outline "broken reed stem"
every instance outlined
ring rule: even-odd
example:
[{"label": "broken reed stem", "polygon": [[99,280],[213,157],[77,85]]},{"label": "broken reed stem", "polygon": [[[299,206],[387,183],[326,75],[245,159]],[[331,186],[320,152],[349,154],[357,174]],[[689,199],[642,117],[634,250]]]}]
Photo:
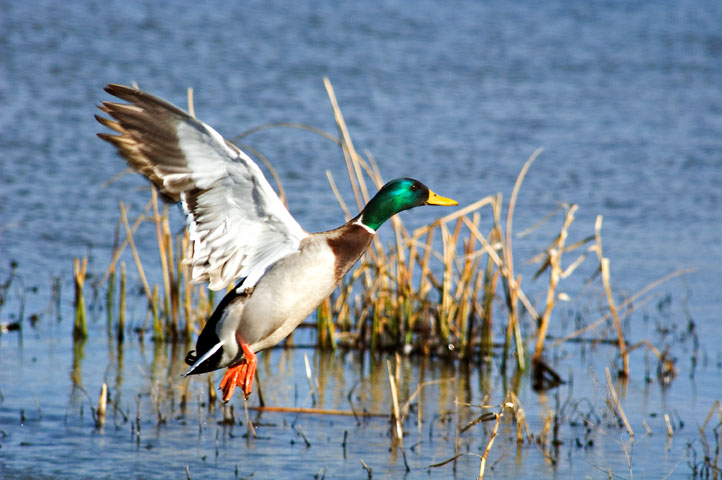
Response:
[{"label": "broken reed stem", "polygon": [[[713,404],[699,430],[700,438],[705,450],[705,456],[708,460],[707,463],[711,469],[711,475],[708,477],[716,479],[719,477],[720,467],[719,468],[722,445],[718,431],[720,426],[722,423],[722,405],[718,399]],[[707,435],[705,431],[715,412],[717,413],[717,423],[712,432],[715,440],[714,457],[710,451],[711,449],[707,440]]]},{"label": "broken reed stem", "polygon": [[311,448],[311,444],[310,442],[303,431],[301,425],[296,423],[294,427],[294,428],[298,434],[302,437],[307,448]]},{"label": "broken reed stem", "polygon": [[550,275],[546,301],[546,307],[542,317],[538,332],[536,347],[532,362],[537,363],[541,358],[552,311],[555,304],[557,285],[563,273],[561,262],[564,251],[569,228],[574,219],[574,214],[578,208],[577,205],[573,205],[567,210],[561,230],[555,241],[548,250],[548,262],[550,266]]},{"label": "broken reed stem", "polygon": [[[257,434],[255,427],[250,417],[249,413],[248,399],[243,395],[244,408],[245,420],[247,429],[246,430],[247,439],[256,438]],[[233,407],[231,405],[231,410]]]},{"label": "broken reed stem", "polygon": [[514,413],[516,424],[516,438],[517,444],[521,445],[524,440],[524,432],[526,432],[526,437],[529,442],[531,442],[533,438],[528,424],[523,406],[520,400],[514,392],[510,389],[509,393],[507,403],[511,403]]},{"label": "broken reed stem", "polygon": [[647,422],[646,419],[643,419],[642,421],[642,425],[645,430],[647,434],[651,436],[653,432],[652,431]]},{"label": "broken reed stem", "polygon": [[387,359],[387,366],[392,400],[392,404],[394,428],[395,437],[401,446],[403,443],[403,431],[401,422],[398,393],[398,387],[394,376],[392,372],[391,361]]},{"label": "broken reed stem", "polygon": [[164,341],[165,336],[163,326],[161,325],[159,313],[160,308],[159,305],[159,301],[158,286],[154,285],[152,293],[152,307],[153,321],[154,339],[158,341]]},{"label": "broken reed stem", "polygon": [[88,261],[86,256],[81,263],[78,258],[74,258],[74,275],[75,297],[75,320],[73,332],[73,338],[77,339],[81,338],[84,339],[88,337],[87,326],[86,309],[84,295],[84,285]]},{"label": "broken reed stem", "polygon": [[623,361],[623,368],[620,373],[625,377],[629,377],[629,358],[623,331],[613,296],[610,283],[609,258],[603,258],[601,262],[601,270],[602,278],[609,306],[610,311],[617,334],[619,350]]},{"label": "broken reed stem", "polygon": [[667,435],[669,439],[670,438],[674,436],[674,430],[671,424],[670,418],[668,413],[664,413],[664,419],[667,431]]},{"label": "broken reed stem", "polygon": [[107,334],[110,339],[112,336],[113,310],[114,301],[115,279],[115,265],[112,265],[112,267],[110,270],[108,280],[108,285],[106,297],[107,326]]},{"label": "broken reed stem", "polygon": [[600,262],[601,274],[603,283],[609,306],[609,308],[617,334],[618,344],[623,363],[623,370],[619,373],[625,377],[629,377],[629,358],[624,337],[624,333],[621,324],[613,296],[610,279],[609,259],[603,256],[601,234],[602,220],[602,216],[598,214],[595,225],[596,252]]},{"label": "broken reed stem", "polygon": [[124,340],[126,305],[126,266],[125,262],[121,262],[121,277],[120,281],[119,306],[117,336],[117,342],[122,344]]},{"label": "broken reed stem", "polygon": [[365,463],[363,459],[360,459],[362,466],[367,473],[368,479],[371,480],[373,476],[372,471],[372,469]]},{"label": "broken reed stem", "polygon": [[481,458],[478,480],[483,480],[487,458],[496,437],[501,419],[503,415],[504,408],[513,406],[508,402],[504,402],[500,407],[498,412],[494,414],[495,416],[495,423],[483,454]]},{"label": "broken reed stem", "polygon": [[103,383],[101,387],[101,391],[99,397],[98,404],[96,412],[96,427],[101,428],[105,425],[106,419],[107,399],[108,395],[107,388],[107,384]]},{"label": "broken reed stem", "polygon": [[612,410],[621,420],[630,437],[634,437],[634,433],[618,398],[616,391],[612,382],[611,375],[608,367],[605,367],[605,373],[608,386],[611,398],[612,403],[611,407],[613,407]]},{"label": "broken reed stem", "polygon": [[702,424],[699,429],[700,435],[705,436],[705,430],[716,410],[719,420],[718,424],[722,425],[722,403],[720,400],[716,400],[705,418],[704,422]]}]

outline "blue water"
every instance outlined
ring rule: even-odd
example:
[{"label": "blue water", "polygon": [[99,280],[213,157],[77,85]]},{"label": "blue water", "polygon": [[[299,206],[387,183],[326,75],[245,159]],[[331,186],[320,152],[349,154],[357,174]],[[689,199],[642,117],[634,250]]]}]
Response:
[{"label": "blue water", "polygon": [[[695,424],[722,395],[719,385],[719,286],[722,275],[722,247],[718,240],[722,225],[722,5],[718,2],[468,2],[451,6],[433,2],[176,2],[172,5],[127,1],[3,2],[0,18],[0,278],[7,277],[10,259],[17,261],[19,278],[0,314],[3,322],[47,310],[53,276],[62,277],[62,323],[44,314],[36,330],[27,326],[21,344],[10,334],[0,337],[1,426],[10,438],[0,439],[0,467],[21,477],[34,471],[14,454],[31,450],[15,438],[19,408],[33,409],[34,401],[19,386],[39,369],[63,365],[56,386],[33,392],[45,411],[38,434],[48,429],[61,439],[75,437],[74,452],[98,438],[86,428],[66,432],[63,413],[68,395],[53,401],[54,391],[69,392],[72,257],[91,255],[90,274],[101,276],[108,262],[121,199],[137,211],[147,200],[144,181],[131,175],[103,186],[125,167],[109,147],[96,138],[95,105],[108,98],[101,89],[107,82],[132,83],[183,106],[187,87],[194,87],[196,115],[229,137],[262,123],[280,121],[300,122],[336,132],[321,78],[330,77],[358,151],[371,151],[386,178],[414,175],[435,190],[464,204],[498,191],[508,197],[520,167],[537,147],[545,148],[525,179],[515,216],[515,232],[531,226],[562,201],[581,205],[569,240],[578,240],[592,233],[596,215],[604,216],[603,237],[616,291],[629,293],[680,267],[697,271],[665,284],[643,312],[653,319],[645,326],[642,313],[631,316],[632,341],[652,337],[659,322],[686,329],[686,307],[700,334],[706,368],[690,383],[688,352],[679,353],[680,381],[651,405],[687,410],[690,395],[695,396]],[[306,132],[273,128],[243,139],[271,159],[284,182],[292,213],[309,231],[336,227],[343,219],[323,172],[329,169],[344,188],[344,164],[336,145]],[[524,263],[551,240],[546,230],[515,241],[516,267],[531,298],[542,302],[546,281],[531,281],[535,266]],[[605,476],[585,461],[549,472],[550,477]],[[55,471],[41,458],[34,459],[42,476],[71,475],[63,458],[71,450],[59,448],[60,466]],[[428,208],[402,214],[411,228],[432,220],[441,210]],[[106,355],[105,341],[90,341],[84,362],[87,382],[94,357]],[[101,437],[107,447],[128,448],[127,425],[121,435]],[[137,476],[152,476],[142,456],[131,448]],[[151,232],[137,239],[140,251],[155,252]],[[142,361],[135,342],[128,345],[129,366]],[[512,476],[533,475],[535,465],[521,462]],[[669,293],[672,306],[660,314],[655,303]],[[137,324],[142,323],[143,305],[129,306]],[[184,476],[185,462],[172,463],[173,477]],[[574,293],[585,279],[581,276],[562,287]],[[232,444],[223,455],[241,455],[244,447]],[[328,471],[328,477],[339,476],[351,463]],[[128,380],[127,390],[143,389],[143,382]],[[102,317],[93,326],[96,335],[104,335]],[[353,476],[366,475],[353,457]],[[475,475],[475,458],[461,476]],[[91,392],[94,397],[102,372],[96,372]],[[73,421],[87,427],[89,412]],[[642,371],[633,374],[643,393]],[[49,350],[57,355],[54,362],[43,361]],[[303,471],[312,476],[323,461]],[[552,334],[570,331],[554,324]],[[230,460],[222,475],[233,474]],[[595,465],[608,465],[604,455]],[[106,474],[90,469],[87,476]]]}]

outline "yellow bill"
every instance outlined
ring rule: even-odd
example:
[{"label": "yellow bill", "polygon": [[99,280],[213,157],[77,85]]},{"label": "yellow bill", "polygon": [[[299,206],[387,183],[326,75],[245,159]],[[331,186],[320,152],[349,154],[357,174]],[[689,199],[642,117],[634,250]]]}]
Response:
[{"label": "yellow bill", "polygon": [[458,205],[458,201],[438,195],[429,189],[429,196],[426,202],[427,205],[451,206]]}]

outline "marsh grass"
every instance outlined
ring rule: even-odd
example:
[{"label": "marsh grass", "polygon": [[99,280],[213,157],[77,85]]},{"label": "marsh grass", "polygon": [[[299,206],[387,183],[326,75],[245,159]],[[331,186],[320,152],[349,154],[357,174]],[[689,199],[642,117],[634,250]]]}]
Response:
[{"label": "marsh grass", "polygon": [[[697,461],[697,452],[693,444],[690,443],[687,447],[688,451],[688,462],[695,478],[709,478],[716,479],[722,477],[721,452],[722,454],[722,405],[719,400],[716,400],[707,415],[699,430],[699,441],[702,451],[702,459]],[[711,424],[713,426],[708,429]]]},{"label": "marsh grass", "polygon": [[[602,216],[597,217],[593,231],[581,236],[573,228],[578,205],[562,204],[530,228],[514,235],[513,219],[523,182],[542,151],[537,149],[522,166],[507,202],[501,193],[487,195],[411,231],[398,216],[393,217],[357,265],[317,310],[312,324],[318,348],[396,352],[395,361],[386,361],[390,399],[387,412],[356,411],[352,399],[355,386],[348,393],[351,412],[322,408],[323,379],[315,380],[307,356],[304,360],[312,409],[264,406],[260,378],[257,385],[261,406],[244,405],[247,441],[256,436],[248,411],[353,415],[359,423],[362,417],[388,416],[393,451],[400,450],[407,468],[404,438],[415,419],[419,434],[434,412],[422,412],[421,392],[434,384],[447,398],[458,385],[454,378],[424,381],[410,394],[402,379],[400,352],[472,361],[488,366],[494,356],[505,379],[508,365],[514,372],[498,405],[473,405],[459,401],[455,391],[455,410],[442,415],[453,428],[454,453],[448,459],[427,468],[441,468],[468,454],[479,457],[479,479],[485,475],[488,457],[503,421],[511,424],[516,446],[534,445],[551,465],[559,460],[559,428],[578,422],[590,428],[601,428],[601,414],[583,411],[583,404],[570,398],[548,411],[538,432],[531,432],[523,406],[517,396],[522,372],[533,366],[535,389],[546,390],[564,381],[544,360],[545,352],[605,326],[612,334],[603,333],[590,341],[614,344],[622,366],[615,372],[621,386],[630,373],[630,352],[642,347],[656,358],[661,383],[674,378],[674,361],[666,350],[645,339],[629,345],[623,325],[636,308],[653,298],[652,290],[664,282],[687,271],[675,271],[625,298],[615,294],[609,261],[602,249]],[[134,213],[121,201],[111,263],[94,287],[105,286],[108,336],[117,340],[118,363],[122,365],[122,345],[127,333],[126,311],[128,287],[125,259],[131,255],[146,308],[143,324],[137,328],[141,341],[149,331],[159,352],[170,342],[175,360],[178,348],[192,341],[212,312],[216,294],[191,281],[187,259],[190,246],[187,230],[173,234],[168,209],[153,188],[145,206]],[[326,172],[329,186],[349,220],[385,182],[373,155],[356,151],[330,81],[324,79],[337,130],[334,134],[298,123],[266,124],[239,134],[233,141],[265,164],[284,203],[285,193],[276,170],[261,152],[240,142],[259,130],[281,126],[302,129],[337,144],[343,157],[353,206],[348,205],[332,173]],[[596,286],[604,301],[599,319],[550,342],[549,334],[560,302],[569,300],[564,283],[584,265],[595,274],[576,280],[576,285]],[[539,265],[533,279],[546,281],[541,294],[527,295],[522,276],[516,272],[513,241],[553,222],[558,225],[549,243],[529,261]],[[715,411],[722,420],[722,410],[717,402],[700,431],[704,460],[693,465],[710,478],[718,478],[720,446],[719,424],[708,433],[705,429]],[[77,364],[82,360],[82,339],[86,336],[84,288],[87,259],[76,259],[74,269],[76,301],[75,344],[80,345]],[[607,405],[620,429],[634,436],[607,367]],[[174,417],[173,405],[163,408],[166,393],[152,390],[159,425]],[[460,451],[461,441],[479,433],[481,424],[486,441],[478,454]],[[155,235],[157,247],[152,253],[138,250],[135,238],[141,228]],[[212,413],[218,401],[210,374],[206,402],[198,401]],[[96,421],[99,429],[104,423],[108,391],[100,394]],[[187,378],[180,383],[180,409],[183,414],[190,396]],[[149,261],[160,267],[160,279],[154,283],[146,274]],[[223,409],[223,425],[236,423],[234,405]],[[141,441],[140,401],[138,397],[138,415],[132,427],[138,445]],[[301,426],[294,423],[294,432],[311,448]],[[8,289],[12,276],[0,290],[0,307]],[[74,384],[79,385],[79,369],[73,368]],[[189,89],[189,112],[193,113],[192,93]],[[667,432],[675,432],[667,415]],[[373,470],[360,460],[370,478]]]},{"label": "marsh grass", "polygon": [[[317,308],[315,326],[318,348],[368,349],[443,356],[464,359],[488,359],[500,351],[503,368],[513,363],[520,372],[534,365],[540,389],[558,385],[562,380],[543,360],[557,302],[569,299],[561,285],[585,262],[596,262],[594,277],[578,280],[578,284],[600,282],[607,302],[607,310],[598,321],[553,343],[568,341],[611,320],[622,364],[619,375],[629,376],[629,351],[640,346],[651,349],[662,363],[667,360],[648,340],[629,347],[622,324],[634,309],[651,298],[649,291],[663,281],[685,272],[673,273],[621,302],[615,299],[608,260],[602,251],[601,216],[597,218],[594,231],[576,241],[570,241],[578,205],[563,204],[518,238],[561,216],[558,233],[532,261],[540,264],[534,278],[548,277],[544,300],[536,300],[525,293],[521,275],[516,274],[513,250],[513,217],[523,180],[542,151],[537,149],[522,166],[507,203],[501,193],[486,196],[411,231],[397,215],[390,220],[390,231],[376,237],[358,265],[344,278],[334,293]],[[122,243],[117,237],[112,259],[100,282],[107,282],[108,333],[122,341],[125,329],[124,320],[126,288],[123,263],[119,292],[115,290],[117,264],[129,248],[147,304],[147,316],[140,333],[150,330],[155,341],[190,342],[213,310],[215,296],[203,286],[191,284],[187,259],[190,246],[187,232],[172,234],[168,210],[153,188],[149,201],[134,218],[122,202],[117,230],[125,234]],[[354,146],[330,81],[324,79],[337,130],[335,135],[309,126],[291,123],[263,125],[235,136],[235,143],[260,130],[280,125],[309,131],[339,145],[343,157],[354,206],[347,205],[332,174],[327,172],[328,182],[347,218],[362,208],[384,181],[377,163],[370,153],[360,154]],[[157,243],[157,260],[161,270],[160,282],[151,286],[143,268],[150,252],[139,252],[133,239],[139,228],[151,224]],[[262,153],[245,144],[241,147],[264,162],[285,202],[285,197],[279,177]],[[118,311],[118,329],[111,328],[114,311]],[[192,94],[189,90],[189,111],[193,113]],[[530,343],[535,346],[532,355],[525,350]]]}]

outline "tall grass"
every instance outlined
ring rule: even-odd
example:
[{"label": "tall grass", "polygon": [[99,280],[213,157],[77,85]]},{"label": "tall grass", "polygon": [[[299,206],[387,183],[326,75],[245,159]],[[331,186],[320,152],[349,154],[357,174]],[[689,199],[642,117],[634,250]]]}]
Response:
[{"label": "tall grass", "polygon": [[[513,253],[513,219],[517,197],[525,177],[541,151],[537,150],[523,165],[508,201],[499,193],[487,195],[411,232],[397,215],[391,219],[391,236],[377,236],[357,267],[346,276],[333,294],[317,308],[315,324],[318,346],[322,348],[352,348],[457,355],[461,358],[488,357],[495,345],[495,332],[502,332],[502,361],[512,360],[521,371],[530,364],[542,365],[547,335],[557,301],[564,296],[559,285],[595,252],[608,304],[609,314],[615,324],[620,356],[623,360],[622,375],[628,374],[628,349],[620,319],[620,307],[629,313],[631,304],[615,304],[609,271],[609,260],[602,255],[601,216],[593,233],[572,244],[568,240],[577,209],[577,205],[565,205],[559,230],[545,250],[532,260],[542,264],[535,276],[549,275],[545,298],[538,307],[524,292],[521,276],[515,273],[515,259]],[[160,341],[189,341],[202,327],[212,310],[214,298],[203,286],[191,284],[189,266],[184,261],[190,249],[187,231],[176,235],[171,234],[168,207],[159,202],[157,192],[153,188],[148,203],[131,224],[127,207],[121,202],[119,227],[126,239],[117,245],[103,281],[109,281],[107,304],[110,312],[116,295],[114,286],[116,266],[126,248],[130,248],[146,300],[154,339]],[[282,124],[310,131],[334,142],[340,147],[355,205],[347,206],[332,175],[327,172],[329,184],[347,218],[362,208],[384,181],[378,165],[370,154],[361,155],[355,148],[330,81],[324,80],[337,128],[336,135],[300,124]],[[157,240],[157,252],[162,274],[160,285],[151,285],[146,277],[141,254],[134,243],[134,234],[143,224],[152,224]],[[283,199],[283,188],[273,167],[261,153],[243,144],[244,149],[259,158],[269,169]],[[528,334],[535,338],[533,357],[525,351],[530,338],[523,338],[521,322],[529,322]],[[271,125],[264,125],[235,136],[236,141]],[[125,301],[124,280],[118,295]],[[578,254],[571,262],[566,263],[566,255]],[[548,222],[555,217],[550,216],[539,222]]]}]

